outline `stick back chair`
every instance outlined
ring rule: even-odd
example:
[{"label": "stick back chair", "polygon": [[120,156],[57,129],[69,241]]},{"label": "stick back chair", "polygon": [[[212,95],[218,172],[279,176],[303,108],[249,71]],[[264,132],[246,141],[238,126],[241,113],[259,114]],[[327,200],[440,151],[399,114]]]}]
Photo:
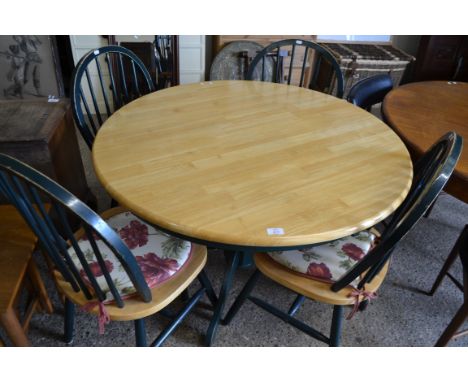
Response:
[{"label": "stick back chair", "polygon": [[364,79],[356,83],[350,90],[347,97],[347,101],[368,111],[371,111],[371,107],[374,105],[382,102],[387,94],[393,89],[393,83],[389,74],[381,74]]},{"label": "stick back chair", "polygon": [[[333,55],[324,47],[316,43],[304,40],[289,39],[272,43],[266,47],[255,56],[250,65],[246,78],[249,80],[256,80],[297,85],[301,87],[306,87],[313,90],[322,90],[318,83],[322,82],[327,84],[325,92],[331,93],[333,89],[333,85],[335,81],[337,85],[335,97],[342,98],[344,91],[344,81],[343,74],[338,63]],[[324,72],[326,78],[319,78]],[[325,62],[329,64],[327,69]]]},{"label": "stick back chair", "polygon": [[[123,321],[134,321],[137,347],[146,345],[144,318],[162,310],[183,292],[196,277],[202,285],[151,345],[160,346],[176,328],[206,292],[212,304],[216,303],[217,298],[203,270],[206,260],[206,247],[198,245],[161,233],[123,208],[114,208],[107,211],[101,217],[59,184],[27,165],[7,155],[0,154],[0,191],[16,208],[37,236],[44,252],[55,266],[54,275],[59,291],[65,298],[65,341],[70,344],[73,339],[75,304],[99,317],[99,326],[102,333],[104,323],[110,320]],[[68,221],[71,216],[79,219],[82,227],[74,233]],[[51,215],[46,212],[45,201],[51,210]]]},{"label": "stick back chair", "polygon": [[[339,346],[344,306],[350,305],[354,307],[352,314],[359,310],[364,310],[370,299],[375,297],[375,293],[383,281],[387,271],[390,257],[396,245],[416,223],[444,187],[453,170],[460,155],[462,146],[462,138],[452,131],[440,139],[421,159],[415,166],[412,186],[405,200],[393,215],[381,235],[374,231],[366,231],[329,243],[296,251],[265,253],[256,253],[255,258],[256,270],[248,281],[228,312],[223,323],[228,324],[247,299],[293,326],[315,338],[332,346]],[[261,274],[297,293],[297,296],[287,313],[256,297],[249,295]],[[306,298],[334,305],[330,335],[325,335],[293,317]]]},{"label": "stick back chair", "polygon": [[[464,293],[464,302],[455,315],[445,330],[438,339],[435,346],[446,346],[451,339],[459,337],[463,335],[468,334],[468,330],[457,332],[468,317],[468,225],[466,225],[457,240],[441,270],[434,283],[429,293],[432,297],[437,290],[445,276],[448,276],[451,281]],[[457,257],[459,257],[461,261],[463,269],[463,283],[460,283],[449,271]]]},{"label": "stick back chair", "polygon": [[130,50],[120,46],[110,46],[92,50],[80,59],[73,72],[71,90],[72,108],[75,121],[87,145],[91,149],[96,134],[103,122],[122,106],[138,98],[155,90],[154,84],[150,74],[141,60]]}]

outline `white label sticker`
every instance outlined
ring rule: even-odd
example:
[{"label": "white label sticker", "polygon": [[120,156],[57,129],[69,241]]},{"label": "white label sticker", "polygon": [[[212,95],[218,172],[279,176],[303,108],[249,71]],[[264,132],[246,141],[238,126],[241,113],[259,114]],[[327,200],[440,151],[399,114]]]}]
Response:
[{"label": "white label sticker", "polygon": [[302,41],[300,40],[296,40],[296,44],[301,45],[302,45]]},{"label": "white label sticker", "polygon": [[48,99],[49,104],[50,102],[54,103],[59,102],[59,98],[55,98],[55,96],[51,95],[50,96],[49,94]]},{"label": "white label sticker", "polygon": [[270,235],[284,235],[284,229],[282,228],[267,228],[267,234]]},{"label": "white label sticker", "polygon": [[94,52],[94,55],[99,55],[99,50],[94,50],[93,54]]}]

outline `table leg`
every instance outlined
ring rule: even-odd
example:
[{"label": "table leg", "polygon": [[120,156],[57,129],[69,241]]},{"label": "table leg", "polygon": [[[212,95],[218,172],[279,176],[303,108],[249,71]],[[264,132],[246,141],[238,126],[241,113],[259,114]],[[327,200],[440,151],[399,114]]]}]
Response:
[{"label": "table leg", "polygon": [[234,275],[239,263],[241,252],[236,251],[236,252],[227,251],[226,254],[228,255],[230,263],[228,265],[226,269],[222,286],[218,297],[218,301],[216,306],[205,337],[205,346],[211,346],[217,331],[219,325],[226,301],[227,296],[230,290]]}]

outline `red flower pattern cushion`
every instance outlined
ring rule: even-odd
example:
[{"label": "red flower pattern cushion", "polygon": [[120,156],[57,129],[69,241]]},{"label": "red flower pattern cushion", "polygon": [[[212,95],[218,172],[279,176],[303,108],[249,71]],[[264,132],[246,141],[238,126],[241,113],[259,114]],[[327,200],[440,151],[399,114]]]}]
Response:
[{"label": "red flower pattern cushion", "polygon": [[[368,231],[363,231],[358,233],[326,244],[305,249],[279,252],[268,252],[268,255],[277,262],[293,270],[311,278],[331,283],[336,281],[340,278],[359,261],[367,255],[374,243],[376,236]],[[352,286],[356,287],[359,281],[358,278],[351,283]]]},{"label": "red flower pattern cushion", "polygon": [[[113,216],[106,221],[119,235],[134,255],[149,287],[152,288],[174,276],[190,258],[192,251],[192,243],[169,235],[157,230],[129,212],[125,212]],[[132,283],[120,262],[102,240],[94,234],[93,236],[103,257],[108,272],[122,297],[128,296],[136,292]],[[89,241],[86,236],[79,240],[79,245],[89,265],[91,272],[95,277],[100,287],[106,295],[105,303],[112,302],[113,298],[96,257]],[[88,282],[85,272],[72,246],[68,251],[81,276]]]}]

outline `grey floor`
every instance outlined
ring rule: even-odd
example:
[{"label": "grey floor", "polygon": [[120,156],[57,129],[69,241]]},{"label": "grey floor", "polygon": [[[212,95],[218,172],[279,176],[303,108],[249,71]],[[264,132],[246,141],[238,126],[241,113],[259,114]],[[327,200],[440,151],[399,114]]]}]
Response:
[{"label": "grey floor", "polygon": [[[367,310],[344,322],[342,340],[342,346],[432,346],[463,302],[462,293],[447,279],[443,283],[435,296],[429,297],[421,292],[429,289],[462,228],[467,222],[468,206],[446,194],[442,194],[429,218],[421,220],[395,250],[389,273],[379,292],[379,297],[371,303]],[[248,301],[230,325],[220,327],[214,346],[320,346],[324,345],[265,312]],[[78,311],[74,346],[134,346],[133,326],[132,322],[113,322],[106,326],[105,335],[98,335],[97,317]],[[61,339],[63,331],[63,310],[56,293],[41,264],[56,311],[53,315],[38,313],[33,317],[28,336],[34,346],[65,346]],[[205,299],[203,304],[196,308],[167,342],[165,346],[201,346],[203,334],[207,328],[211,312]],[[307,300],[296,316],[324,332],[328,333],[332,310],[330,306]],[[292,293],[263,277],[256,288],[255,294],[280,307],[287,309],[295,297]],[[213,251],[209,256],[206,271],[217,291],[221,283],[225,262],[221,253]],[[100,209],[106,208],[109,202],[108,197],[99,185],[93,173],[88,150],[83,148],[83,157],[89,183],[93,191],[98,197]],[[166,318],[156,315],[147,319],[148,340],[154,338],[167,322]],[[240,269],[236,275],[229,304],[242,287],[251,273],[252,269]],[[468,346],[468,336],[451,341],[451,346]],[[454,267],[454,274],[461,276],[461,266],[458,261]],[[175,308],[181,303],[176,301]]]}]

